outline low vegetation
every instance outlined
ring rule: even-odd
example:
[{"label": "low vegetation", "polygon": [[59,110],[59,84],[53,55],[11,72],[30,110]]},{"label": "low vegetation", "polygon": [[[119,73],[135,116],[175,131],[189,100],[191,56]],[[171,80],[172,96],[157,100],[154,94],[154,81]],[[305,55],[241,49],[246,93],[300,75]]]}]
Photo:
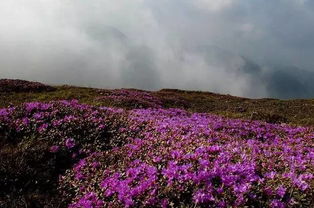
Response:
[{"label": "low vegetation", "polygon": [[107,90],[66,86],[57,86],[45,91],[18,91],[2,90],[0,96],[0,195],[0,207],[69,207],[73,208],[102,207],[314,207],[314,188],[314,100],[304,100],[249,99],[203,92],[193,92],[168,89],[154,92],[131,89]]}]

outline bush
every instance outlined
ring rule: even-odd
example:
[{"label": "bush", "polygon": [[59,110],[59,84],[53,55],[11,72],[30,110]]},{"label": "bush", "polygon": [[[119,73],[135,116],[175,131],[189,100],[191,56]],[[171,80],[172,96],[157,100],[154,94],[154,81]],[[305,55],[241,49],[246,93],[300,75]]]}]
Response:
[{"label": "bush", "polygon": [[137,90],[126,89],[123,89],[119,90],[105,91],[101,91],[99,92],[103,95],[95,99],[99,101],[105,100],[108,101],[111,106],[127,108],[127,109],[140,108],[160,108],[162,104],[160,100],[159,99],[148,92]]},{"label": "bush", "polygon": [[44,103],[38,102],[26,103],[20,106],[0,109],[0,207],[63,207],[67,206],[71,208],[92,207],[98,208],[103,207],[314,207],[314,149],[313,145],[314,129],[307,127],[294,127],[283,124],[272,124],[258,121],[231,119],[204,113],[192,113],[178,109],[136,109],[128,111],[119,109],[83,105],[74,100]]},{"label": "bush", "polygon": [[76,100],[71,101],[64,101],[45,103],[36,102],[26,103],[21,106],[3,109],[0,109],[0,184],[0,206],[2,202],[6,206],[15,206],[9,203],[17,203],[16,206],[20,206],[25,203],[32,207],[41,207],[61,202],[66,203],[66,199],[60,201],[57,191],[57,183],[59,175],[63,173],[80,159],[88,155],[94,151],[103,151],[117,146],[121,146],[126,142],[126,138],[123,133],[118,130],[123,129],[126,118],[125,113],[121,110],[116,110],[108,108],[96,108],[91,106],[79,104]]},{"label": "bush", "polygon": [[77,163],[73,169],[60,179],[64,193],[73,192],[74,197],[70,207],[75,208],[91,205],[95,207],[312,207],[314,203],[314,166],[312,162],[314,158],[312,140],[314,136],[313,129],[309,128],[295,128],[285,125],[277,125],[254,121],[226,119],[221,117],[207,114],[191,114],[181,110],[173,109],[167,110],[131,110],[129,123],[131,131],[137,127],[142,126],[141,133],[128,144],[110,151],[95,153]]},{"label": "bush", "polygon": [[32,82],[23,80],[13,79],[1,79],[0,82],[0,92],[35,92],[52,91],[56,90],[55,88],[38,82]]}]

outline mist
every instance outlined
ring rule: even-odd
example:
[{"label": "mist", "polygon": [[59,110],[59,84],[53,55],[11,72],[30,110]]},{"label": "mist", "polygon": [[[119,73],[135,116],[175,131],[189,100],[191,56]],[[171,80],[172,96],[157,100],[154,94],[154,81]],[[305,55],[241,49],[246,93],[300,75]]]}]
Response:
[{"label": "mist", "polygon": [[151,90],[166,88],[176,88],[190,90],[202,90],[255,98],[264,97],[287,98],[305,98],[314,97],[314,5],[313,1],[299,0],[257,0],[253,1],[237,0],[157,0],[118,0],[114,1],[104,0],[2,0],[0,4],[0,78],[15,78],[40,81],[51,84],[66,84],[91,87],[108,88],[137,88]]}]

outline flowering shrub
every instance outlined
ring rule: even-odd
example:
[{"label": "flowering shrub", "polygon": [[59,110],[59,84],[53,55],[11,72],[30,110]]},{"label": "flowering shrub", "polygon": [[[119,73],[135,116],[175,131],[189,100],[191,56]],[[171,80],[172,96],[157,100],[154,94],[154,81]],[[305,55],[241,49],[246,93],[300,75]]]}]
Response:
[{"label": "flowering shrub", "polygon": [[104,94],[101,96],[96,98],[96,100],[106,100],[110,101],[111,105],[130,108],[160,108],[162,105],[161,101],[150,93],[149,92],[134,90],[126,89],[122,89],[120,90],[104,91],[100,91],[100,94]]},{"label": "flowering shrub", "polygon": [[[130,110],[128,132],[137,131],[137,135],[128,144],[110,151],[94,153],[88,157],[83,159],[69,172],[61,178],[62,187],[65,192],[71,190],[75,192],[71,208],[86,207],[81,204],[100,204],[105,207],[252,207],[310,207],[314,205],[314,149],[313,145],[314,133],[313,128],[295,127],[251,121],[226,119],[218,116],[198,113],[192,114],[176,109],[164,110],[158,109]],[[142,130],[136,131],[140,125]]]},{"label": "flowering shrub", "polygon": [[101,96],[98,97],[94,100],[99,101],[107,101],[106,103],[110,105],[110,106],[126,108],[127,109],[137,109],[142,108],[140,109],[153,108],[170,108],[175,106],[177,108],[186,108],[190,107],[190,103],[186,101],[181,97],[171,92],[163,92],[165,91],[153,92],[145,91],[129,89],[121,89],[119,90],[100,90],[98,91]]},{"label": "flowering shrub", "polygon": [[[124,120],[127,120],[122,110],[106,108],[96,108],[91,106],[79,104],[76,100],[71,101],[62,101],[46,103],[34,102],[15,107],[0,109],[0,200],[0,207],[7,207],[1,203],[3,201],[15,202],[17,198],[11,199],[12,198],[2,199],[15,194],[26,193],[36,196],[55,190],[58,176],[80,159],[94,151],[103,151],[110,148],[123,145],[126,141],[124,134],[118,130],[125,127]],[[35,205],[30,204],[31,207],[43,207],[43,204]],[[23,203],[20,205],[10,205],[12,206],[23,207]],[[28,199],[35,202],[38,199]]]},{"label": "flowering shrub", "polygon": [[0,92],[34,92],[51,91],[55,90],[55,88],[38,82],[33,82],[22,80],[3,79],[0,79]]},{"label": "flowering shrub", "polygon": [[[270,124],[258,121],[231,119],[204,113],[192,113],[178,109],[164,109],[156,108],[128,110],[83,105],[74,100],[45,103],[34,102],[15,107],[0,109],[0,143],[28,149],[28,159],[16,165],[22,166],[23,170],[16,175],[10,161],[0,166],[0,181],[0,206],[2,197],[13,191],[7,187],[16,186],[16,178],[39,178],[51,174],[54,181],[54,186],[42,186],[49,177],[38,181],[44,191],[57,186],[62,195],[57,200],[67,202],[70,208],[105,207],[314,207],[314,129],[309,127],[294,127],[283,124]],[[1,160],[8,161],[5,154],[0,151]],[[38,166],[33,164],[40,164],[41,172],[37,173]],[[22,150],[12,156],[20,157]],[[25,184],[36,183],[33,181],[25,181]],[[57,183],[58,174],[60,178]]]},{"label": "flowering shrub", "polygon": [[95,151],[104,150],[111,147],[113,141],[108,141],[114,136],[118,137],[115,142],[120,143],[122,142],[121,134],[116,133],[123,125],[124,115],[122,110],[102,107],[98,108],[87,105],[80,104],[75,100],[70,101],[61,101],[46,103],[35,102],[29,103],[16,107],[4,109],[0,109],[0,132],[6,133],[3,139],[8,142],[15,143],[34,137],[40,140],[47,140],[51,145],[51,151],[54,152],[61,148],[69,150],[78,149],[82,150]]}]

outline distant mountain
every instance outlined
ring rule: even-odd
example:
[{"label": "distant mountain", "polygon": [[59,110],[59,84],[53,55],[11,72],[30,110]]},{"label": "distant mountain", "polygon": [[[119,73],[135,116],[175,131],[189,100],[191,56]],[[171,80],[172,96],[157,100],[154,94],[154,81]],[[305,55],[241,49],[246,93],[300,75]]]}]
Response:
[{"label": "distant mountain", "polygon": [[314,72],[312,72],[298,68],[299,67],[289,66],[286,67],[282,66],[275,66],[271,68],[271,69],[264,73],[264,80],[267,85],[267,89],[271,97],[286,99],[293,98],[314,98]]},{"label": "distant mountain", "polygon": [[230,73],[241,73],[250,75],[251,78],[254,83],[262,85],[266,88],[268,98],[269,97],[278,98],[282,99],[299,98],[314,98],[314,72],[308,71],[295,66],[291,66],[277,65],[262,67],[253,61],[246,57],[239,55],[233,53],[227,50],[220,48],[216,46],[201,46],[194,49],[198,53],[203,55],[206,61],[210,64],[219,66],[220,65],[224,65],[225,67],[229,67]]}]

